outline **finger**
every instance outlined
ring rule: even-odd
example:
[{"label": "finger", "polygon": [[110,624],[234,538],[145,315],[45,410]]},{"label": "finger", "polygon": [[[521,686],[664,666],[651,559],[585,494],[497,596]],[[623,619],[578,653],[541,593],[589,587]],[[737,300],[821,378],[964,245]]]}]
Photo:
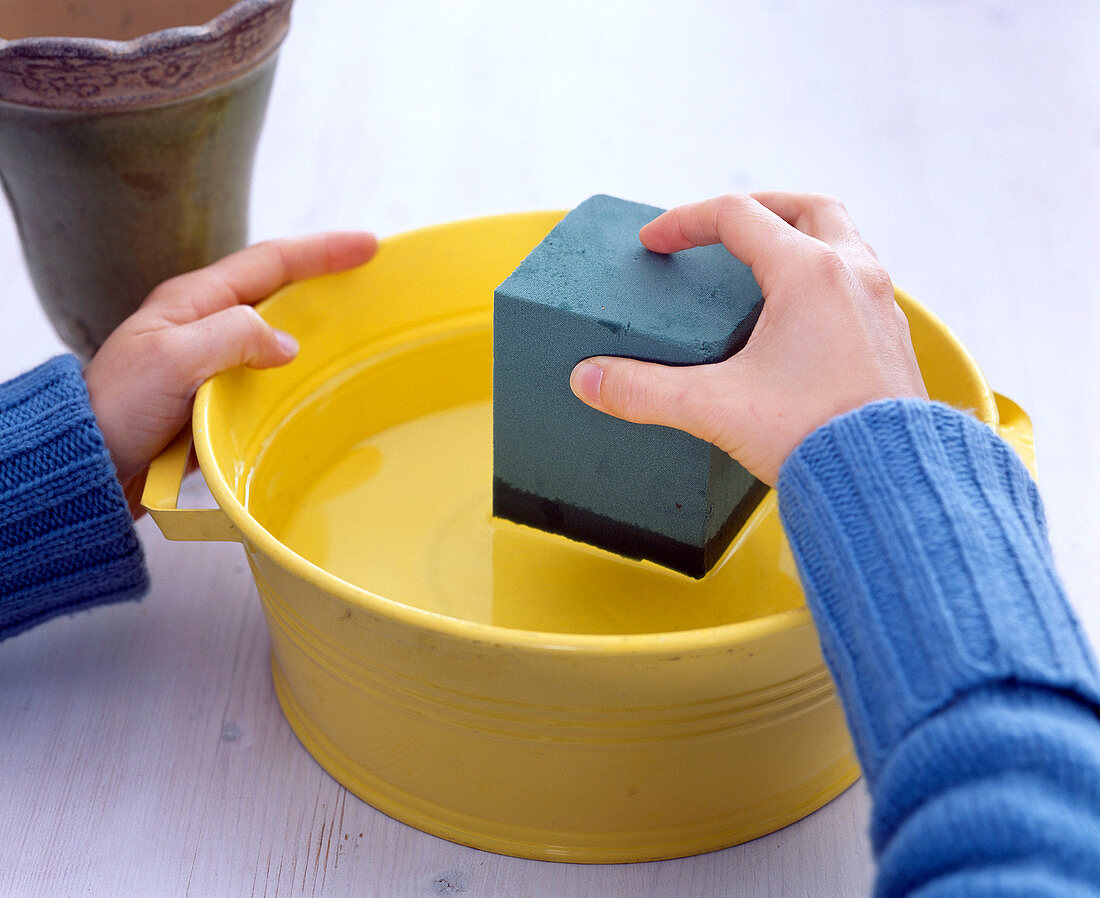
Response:
[{"label": "finger", "polygon": [[664,253],[676,252],[691,247],[721,243],[735,256],[751,268],[759,284],[766,292],[780,268],[808,249],[811,238],[791,226],[775,213],[747,194],[731,194],[700,202],[680,206],[662,214],[642,228],[639,236],[645,246],[652,251]]},{"label": "finger", "polygon": [[777,191],[754,192],[751,196],[797,230],[840,249],[847,248],[862,249],[864,244],[843,203],[834,197],[827,195]]},{"label": "finger", "polygon": [[[298,351],[294,339],[267,324],[252,306],[238,305],[182,326],[154,329],[142,334],[121,336],[116,331],[86,367],[85,374],[92,406],[122,483],[127,486],[167,444],[188,418],[195,390],[216,373],[243,364],[264,368],[290,361]],[[113,341],[126,340],[130,345],[124,354]]]},{"label": "finger", "polygon": [[292,336],[276,329],[266,322],[255,309],[248,305],[236,305],[168,331],[170,343],[159,351],[165,358],[165,368],[174,372],[174,380],[189,396],[204,382],[222,371],[242,365],[258,368],[274,367],[289,362],[297,355],[298,345]]},{"label": "finger", "polygon": [[173,324],[183,324],[240,304],[250,304],[265,298],[282,286],[300,279],[347,269],[366,262],[376,253],[378,242],[374,235],[364,232],[332,232],[297,238],[280,239],[259,243],[225,257],[204,268],[168,280],[151,293],[145,303]]},{"label": "finger", "polygon": [[721,387],[713,377],[716,365],[673,367],[616,357],[597,357],[580,362],[571,372],[570,385],[575,395],[589,406],[612,416],[637,423],[658,424],[679,429],[710,442],[720,443],[723,418],[729,415],[716,396],[720,392],[724,395],[735,378],[727,368]]}]

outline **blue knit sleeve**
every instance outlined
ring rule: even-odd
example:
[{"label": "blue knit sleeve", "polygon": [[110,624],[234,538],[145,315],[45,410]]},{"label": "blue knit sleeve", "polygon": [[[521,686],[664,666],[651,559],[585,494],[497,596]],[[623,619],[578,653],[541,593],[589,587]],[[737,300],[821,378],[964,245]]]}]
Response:
[{"label": "blue knit sleeve", "polygon": [[0,639],[7,638],[55,616],[106,603],[140,597],[149,585],[141,549],[120,484],[92,411],[78,361],[73,356],[60,356],[0,386]]},{"label": "blue knit sleeve", "polygon": [[966,415],[936,403],[887,400],[840,417],[809,436],[782,469],[778,487],[781,515],[794,552],[828,665],[833,672],[874,803],[871,835],[879,866],[875,894],[933,896],[1100,895],[1100,682],[1095,661],[1054,569],[1037,489],[1018,457],[992,430]]}]

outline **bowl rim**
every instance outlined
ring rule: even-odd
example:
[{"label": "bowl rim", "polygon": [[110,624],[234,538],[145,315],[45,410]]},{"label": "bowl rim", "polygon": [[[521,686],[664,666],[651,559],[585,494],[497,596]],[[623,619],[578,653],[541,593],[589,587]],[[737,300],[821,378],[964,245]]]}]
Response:
[{"label": "bowl rim", "polygon": [[[209,436],[214,377],[203,384],[196,395],[192,419],[193,439],[201,471],[216,503],[242,534],[247,552],[261,552],[289,574],[366,611],[408,627],[429,631],[441,636],[519,650],[563,650],[578,654],[661,655],[721,649],[750,644],[784,633],[815,626],[807,605],[748,620],[695,629],[623,634],[590,634],[518,629],[458,618],[396,601],[342,579],[294,552],[259,523],[221,476]],[[903,290],[895,286],[895,295],[907,316],[916,315],[952,340],[964,364],[977,379],[982,391],[982,407],[972,410],[979,419],[996,428],[997,410],[994,395],[973,356],[941,319]],[[510,219],[534,215],[565,214],[566,210],[539,210],[473,218],[426,226],[394,235],[386,240],[414,240],[424,234],[457,228],[489,219]],[[288,288],[283,288],[264,301],[271,301]],[[772,488],[763,501],[775,495]]]}]

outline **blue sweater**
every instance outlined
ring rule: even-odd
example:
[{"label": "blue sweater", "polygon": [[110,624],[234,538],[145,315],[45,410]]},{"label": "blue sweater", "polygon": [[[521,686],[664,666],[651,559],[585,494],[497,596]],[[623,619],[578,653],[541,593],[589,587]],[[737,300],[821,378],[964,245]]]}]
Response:
[{"label": "blue sweater", "polygon": [[[879,864],[877,896],[1100,896],[1100,686],[1095,663],[1054,572],[1037,489],[1017,457],[991,430],[959,412],[931,403],[888,401],[842,416],[812,434],[786,462],[778,485],[781,510],[828,664],[834,674],[873,800],[872,840]],[[58,614],[139,595],[148,587],[141,552],[75,359],[63,356],[0,387],[0,639]]]},{"label": "blue sweater", "polygon": [[784,465],[778,486],[781,515],[797,560],[828,665],[834,674],[873,801],[872,842],[879,865],[875,894],[881,896],[1100,896],[1100,692],[1096,664],[1053,568],[1040,500],[1034,483],[1011,448],[976,420],[939,404],[887,400],[840,417],[809,436]]},{"label": "blue sweater", "polygon": [[143,558],[121,486],[91,409],[78,361],[72,356],[61,356],[0,386],[0,639],[7,638],[55,616],[106,603],[139,597],[149,586]]}]

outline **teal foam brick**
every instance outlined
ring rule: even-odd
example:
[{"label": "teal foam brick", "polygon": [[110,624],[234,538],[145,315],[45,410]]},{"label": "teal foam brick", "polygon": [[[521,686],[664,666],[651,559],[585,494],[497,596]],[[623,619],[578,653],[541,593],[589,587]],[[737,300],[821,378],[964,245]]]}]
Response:
[{"label": "teal foam brick", "polygon": [[719,246],[695,248],[671,255],[654,254],[641,246],[637,230],[663,210],[602,195],[592,197],[570,212],[495,291],[493,398],[494,515],[589,543],[630,558],[647,559],[693,577],[702,577],[721,556],[767,488],[717,447],[675,429],[620,421],[584,405],[571,392],[567,380],[577,362],[595,355],[623,356],[679,366],[723,361],[745,345],[764,303],[750,269]]}]

